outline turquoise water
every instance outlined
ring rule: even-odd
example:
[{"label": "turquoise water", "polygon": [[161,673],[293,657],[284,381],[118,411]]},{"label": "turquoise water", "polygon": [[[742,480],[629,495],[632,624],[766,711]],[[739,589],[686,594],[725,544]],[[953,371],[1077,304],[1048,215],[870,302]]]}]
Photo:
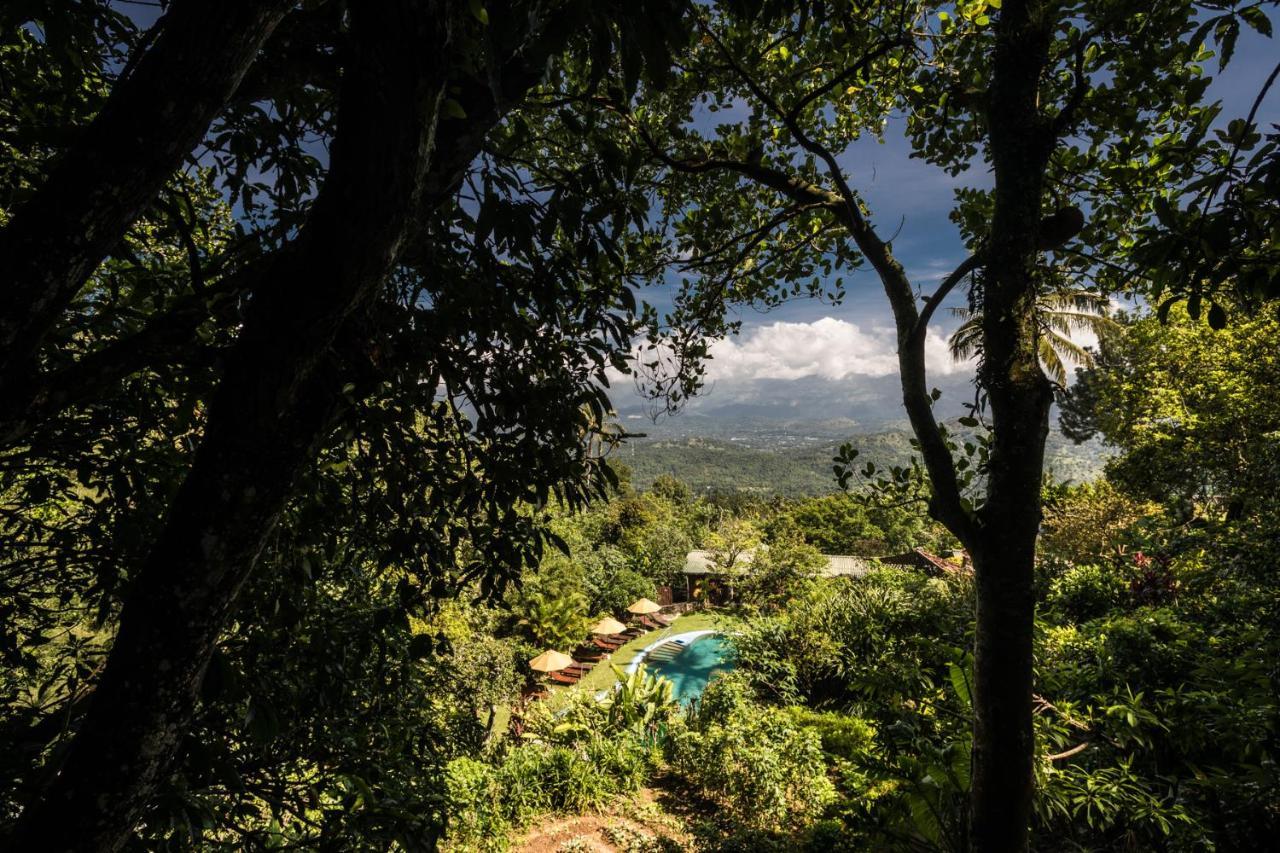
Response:
[{"label": "turquoise water", "polygon": [[733,669],[732,648],[726,639],[715,633],[698,637],[685,647],[671,641],[655,649],[647,655],[643,663],[650,673],[664,676],[672,681],[674,697],[682,704],[688,704],[699,697],[711,679],[716,675]]}]

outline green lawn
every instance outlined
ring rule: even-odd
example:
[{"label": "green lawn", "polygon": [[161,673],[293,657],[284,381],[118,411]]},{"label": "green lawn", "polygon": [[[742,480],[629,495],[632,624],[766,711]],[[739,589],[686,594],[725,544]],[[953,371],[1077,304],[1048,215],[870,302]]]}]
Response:
[{"label": "green lawn", "polygon": [[652,631],[625,644],[605,660],[601,662],[578,684],[565,687],[553,686],[551,694],[545,699],[554,709],[568,700],[576,692],[595,693],[610,687],[617,679],[610,663],[624,670],[640,650],[665,637],[687,632],[714,628],[725,629],[735,621],[733,617],[721,613],[702,611],[680,617],[668,628],[658,631]]}]

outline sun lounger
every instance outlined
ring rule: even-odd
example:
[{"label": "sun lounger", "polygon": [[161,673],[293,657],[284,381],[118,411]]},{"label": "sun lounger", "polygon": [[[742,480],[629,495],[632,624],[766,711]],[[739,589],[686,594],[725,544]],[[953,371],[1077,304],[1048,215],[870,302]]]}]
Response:
[{"label": "sun lounger", "polygon": [[679,617],[674,614],[669,614],[653,613],[650,617],[664,627],[670,626]]},{"label": "sun lounger", "polygon": [[570,685],[575,684],[580,680],[581,676],[570,673],[566,671],[556,671],[547,674],[552,681],[562,684]]}]

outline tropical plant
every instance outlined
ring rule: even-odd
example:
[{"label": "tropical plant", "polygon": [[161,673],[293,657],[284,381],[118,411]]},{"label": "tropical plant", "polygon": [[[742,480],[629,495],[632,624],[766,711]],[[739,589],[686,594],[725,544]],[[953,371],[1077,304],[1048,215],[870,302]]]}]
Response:
[{"label": "tropical plant", "polygon": [[616,665],[610,665],[619,679],[614,689],[603,701],[610,727],[615,730],[622,728],[632,729],[649,736],[657,734],[660,724],[670,719],[677,708],[673,695],[673,686],[670,680],[661,676],[650,674],[642,664],[628,674]]},{"label": "tropical plant", "polygon": [[[1062,387],[1067,383],[1067,363],[1088,367],[1094,363],[1090,352],[1072,339],[1072,332],[1085,332],[1099,338],[1119,327],[1109,316],[1110,302],[1105,295],[1077,288],[1052,290],[1040,295],[1035,301],[1034,316],[1039,327],[1038,348],[1040,366],[1048,377]],[[982,354],[982,315],[980,309],[956,307],[949,310],[964,321],[949,337],[949,348],[955,361],[967,361]]]},{"label": "tropical plant", "polygon": [[585,596],[574,590],[534,587],[530,587],[519,599],[516,606],[520,614],[518,624],[533,643],[542,649],[573,649],[587,633],[587,602]]}]

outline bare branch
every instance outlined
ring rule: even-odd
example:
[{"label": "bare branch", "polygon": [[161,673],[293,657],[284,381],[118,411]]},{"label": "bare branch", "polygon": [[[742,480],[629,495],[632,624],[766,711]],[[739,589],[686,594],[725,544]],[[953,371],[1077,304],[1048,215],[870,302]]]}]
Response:
[{"label": "bare branch", "polygon": [[940,304],[957,284],[980,266],[982,262],[980,254],[974,254],[967,258],[942,282],[931,297],[926,302],[920,313],[912,333],[912,339],[923,335],[927,326]]}]

